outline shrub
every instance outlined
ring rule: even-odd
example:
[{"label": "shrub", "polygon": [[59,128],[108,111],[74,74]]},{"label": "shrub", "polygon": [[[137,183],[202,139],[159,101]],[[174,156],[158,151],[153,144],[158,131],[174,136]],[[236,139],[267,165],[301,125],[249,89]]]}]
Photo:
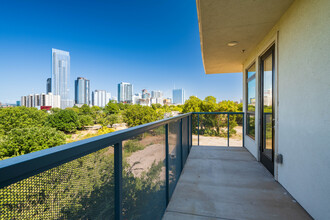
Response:
[{"label": "shrub", "polygon": [[127,153],[132,153],[137,151],[145,149],[144,148],[144,146],[136,140],[128,140],[124,145],[124,151]]},{"label": "shrub", "polygon": [[97,134],[100,135],[101,135],[113,132],[116,131],[114,129],[106,127],[107,126],[103,126],[102,128],[98,130]]}]

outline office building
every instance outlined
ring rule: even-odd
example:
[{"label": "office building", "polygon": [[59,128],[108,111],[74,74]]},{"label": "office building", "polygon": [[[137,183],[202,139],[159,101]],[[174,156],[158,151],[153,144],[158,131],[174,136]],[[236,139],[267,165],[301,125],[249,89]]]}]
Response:
[{"label": "office building", "polygon": [[118,102],[127,103],[132,103],[133,99],[133,85],[129,83],[123,82],[122,82],[118,84]]},{"label": "office building", "polygon": [[109,93],[104,90],[95,90],[92,94],[92,102],[93,106],[105,107],[109,102],[111,99],[111,93]]},{"label": "office building", "polygon": [[90,105],[90,80],[88,80],[82,77],[78,77],[76,81],[75,79],[75,104],[80,105],[81,105],[85,104]]},{"label": "office building", "polygon": [[47,78],[46,88],[46,92],[47,94],[51,92],[52,92],[51,89],[52,88],[51,85],[52,87],[51,82],[51,78]]},{"label": "office building", "polygon": [[174,104],[184,104],[185,98],[185,94],[183,89],[173,89],[172,97],[173,103]]},{"label": "office building", "polygon": [[140,100],[142,99],[142,95],[139,93],[133,95],[133,101],[132,99],[133,102],[131,103],[136,104],[140,104]]},{"label": "office building", "polygon": [[54,49],[53,47],[52,52],[52,71],[51,86],[51,90],[54,95],[60,95],[61,99],[61,108],[64,109],[68,107],[72,107],[73,103],[71,98],[70,100],[70,88],[69,84],[70,80],[70,53],[62,50]]},{"label": "office building", "polygon": [[163,95],[161,91],[151,91],[151,98],[162,98]]},{"label": "office building", "polygon": [[22,106],[31,107],[35,107],[39,109],[45,106],[53,108],[60,108],[61,104],[60,100],[61,100],[60,96],[58,95],[54,95],[51,93],[46,93],[48,94],[43,93],[41,94],[31,94],[27,96],[22,96],[21,98],[20,105]]}]

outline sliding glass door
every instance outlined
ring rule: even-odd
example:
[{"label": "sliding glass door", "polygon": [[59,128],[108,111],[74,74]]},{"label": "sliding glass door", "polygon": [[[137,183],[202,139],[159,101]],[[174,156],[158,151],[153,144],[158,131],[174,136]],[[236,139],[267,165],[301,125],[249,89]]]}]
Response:
[{"label": "sliding glass door", "polygon": [[274,100],[274,95],[273,97],[275,75],[274,66],[275,62],[274,45],[261,57],[260,68],[260,94],[260,98],[261,102],[260,109],[261,114],[260,133],[261,143],[260,148],[260,160],[269,171],[274,175],[274,145],[275,123]]}]

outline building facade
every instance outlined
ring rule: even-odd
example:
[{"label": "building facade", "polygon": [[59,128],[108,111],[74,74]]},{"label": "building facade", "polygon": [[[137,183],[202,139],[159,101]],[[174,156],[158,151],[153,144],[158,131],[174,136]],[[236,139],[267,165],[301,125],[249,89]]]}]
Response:
[{"label": "building facade", "polygon": [[92,102],[93,106],[105,107],[109,102],[111,99],[111,93],[107,92],[105,91],[107,90],[95,90],[92,94]]},{"label": "building facade", "polygon": [[70,56],[69,52],[52,48],[52,69],[51,86],[51,90],[54,95],[59,95],[61,98],[61,108],[64,109],[68,107],[72,107],[72,100],[70,97],[70,88],[69,84],[70,80]]},{"label": "building facade", "polygon": [[173,89],[172,94],[173,105],[174,104],[184,104],[185,98],[185,93],[183,89]]},{"label": "building facade", "polygon": [[206,74],[233,73],[243,72],[243,109],[246,115],[244,130],[245,141],[244,146],[295,199],[314,219],[330,219],[330,184],[330,150],[329,146],[330,120],[330,101],[324,101],[324,97],[330,97],[329,53],[330,49],[330,18],[329,14],[330,6],[330,0],[309,1],[311,0],[259,1],[256,5],[251,1],[241,0],[234,3],[227,7],[228,1],[224,0],[214,1],[210,5],[208,1],[197,0],[202,56],[204,67]]},{"label": "building facade", "polygon": [[53,108],[60,108],[61,104],[61,99],[59,95],[54,95],[51,93],[46,93],[48,94],[42,93],[40,94],[31,94],[26,96],[22,96],[20,102],[21,106],[30,107],[34,107],[39,109],[42,107],[47,106]]},{"label": "building facade", "polygon": [[90,80],[88,80],[82,77],[78,77],[75,81],[75,104],[81,105],[85,104],[89,105],[91,104],[90,99]]},{"label": "building facade", "polygon": [[151,98],[157,98],[155,99],[159,98],[162,98],[163,97],[163,93],[160,91],[151,91]]},{"label": "building facade", "polygon": [[133,101],[133,85],[130,83],[122,82],[118,84],[118,102],[127,103],[132,103]]}]

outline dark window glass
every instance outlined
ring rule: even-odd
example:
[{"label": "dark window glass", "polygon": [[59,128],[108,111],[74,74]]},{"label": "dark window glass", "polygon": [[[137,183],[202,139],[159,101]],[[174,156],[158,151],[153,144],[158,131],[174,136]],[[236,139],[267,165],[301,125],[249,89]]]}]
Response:
[{"label": "dark window glass", "polygon": [[255,113],[256,93],[256,67],[254,63],[247,71],[247,88],[246,92],[247,92],[246,98],[247,96],[247,110],[246,119],[247,125],[246,134],[252,138],[255,139]]}]

